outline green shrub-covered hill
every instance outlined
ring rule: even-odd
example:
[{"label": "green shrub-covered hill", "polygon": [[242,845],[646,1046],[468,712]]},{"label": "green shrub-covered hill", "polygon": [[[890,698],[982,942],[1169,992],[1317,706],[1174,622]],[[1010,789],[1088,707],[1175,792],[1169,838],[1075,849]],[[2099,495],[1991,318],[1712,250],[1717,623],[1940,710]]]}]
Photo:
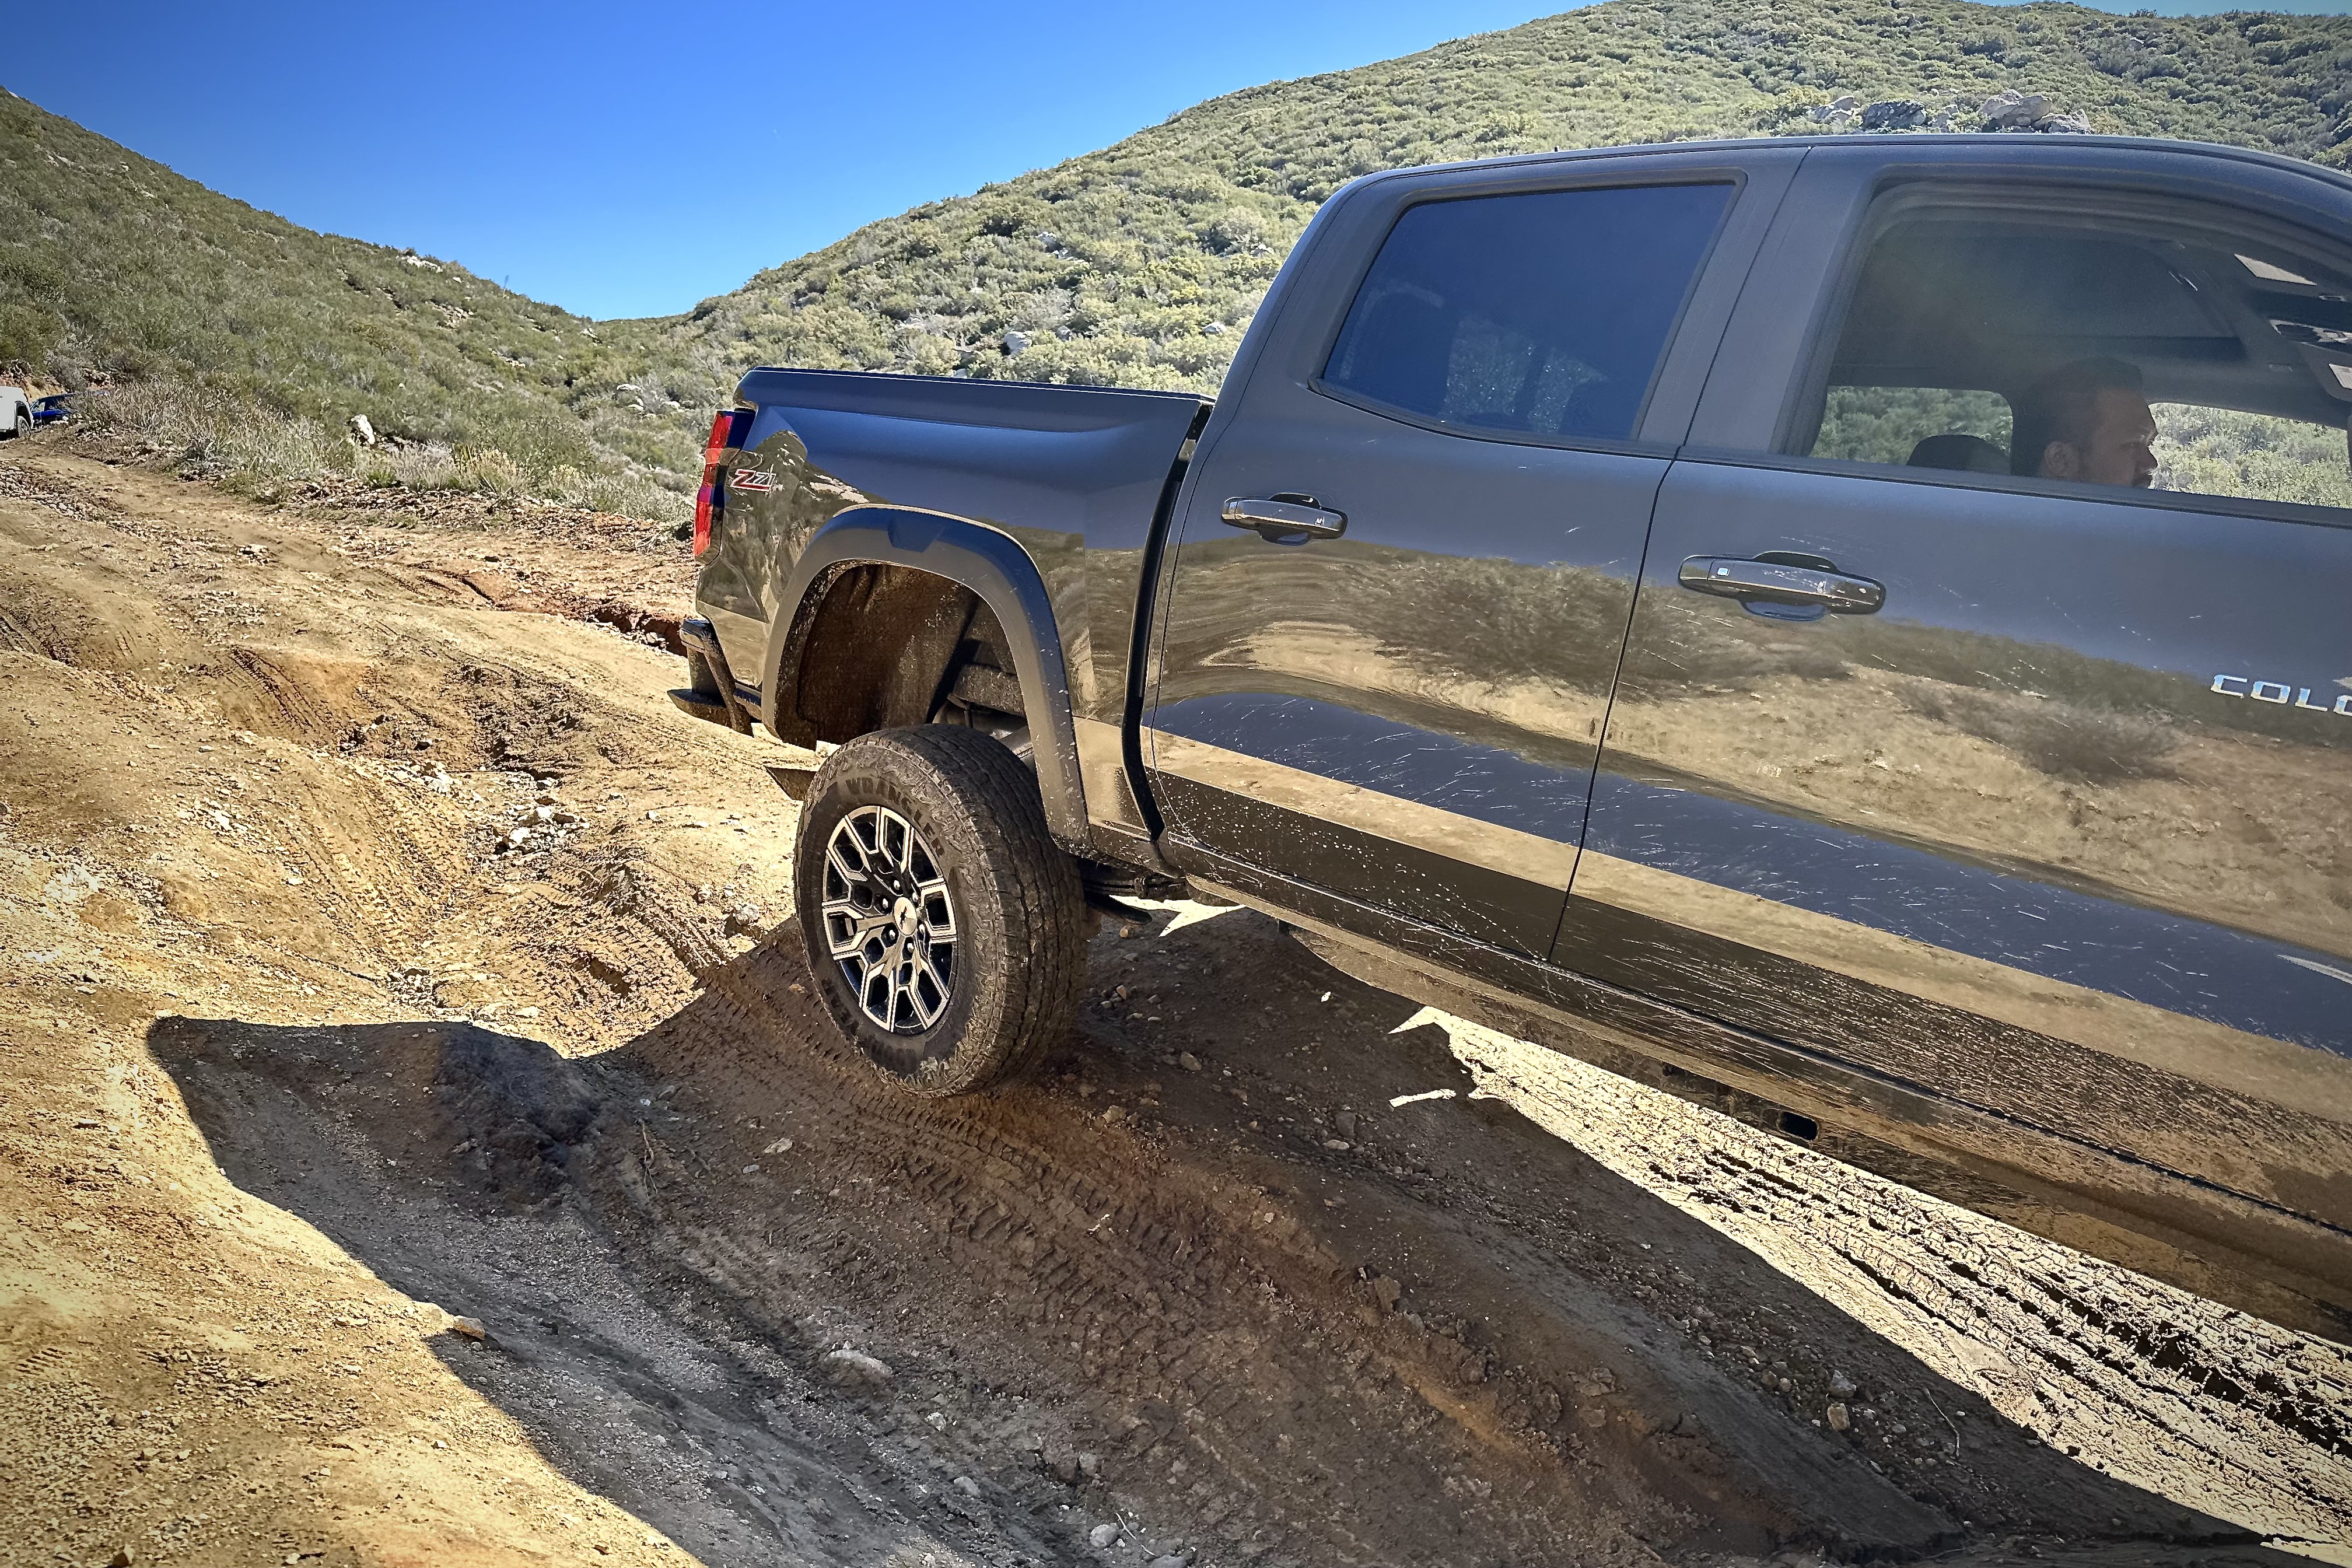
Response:
[{"label": "green shrub-covered hill", "polygon": [[448,263],[310,233],[196,186],[19,100],[0,100],[0,356],[47,374],[205,379],[331,433],[356,412],[394,436],[467,450],[495,447],[530,482],[690,485],[708,415],[745,367],[771,363],[1213,389],[1268,282],[1318,204],[1349,177],[1381,168],[1563,147],[1822,130],[1811,110],[1841,96],[1915,101],[1959,128],[1975,128],[1978,104],[2007,89],[2041,95],[2098,132],[2195,138],[2268,149],[2341,167],[2352,147],[2352,16],[2125,16],[2058,3],[1995,7],[1952,0],[1610,0],[1599,5],[1349,71],[1251,89],[1198,105],[1103,151],[872,224],[672,319],[592,323],[498,289]]}]

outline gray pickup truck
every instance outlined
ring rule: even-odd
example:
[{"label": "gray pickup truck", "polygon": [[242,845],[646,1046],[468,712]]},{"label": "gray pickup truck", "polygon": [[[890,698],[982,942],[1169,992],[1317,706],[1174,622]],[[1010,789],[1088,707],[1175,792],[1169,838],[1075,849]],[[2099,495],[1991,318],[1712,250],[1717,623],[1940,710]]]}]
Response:
[{"label": "gray pickup truck", "polygon": [[2346,1334],[2352,1294],[2352,179],[2304,163],[2220,147],[2093,137],[1905,135],[1698,143],[1522,158],[1366,176],[1328,201],[1252,321],[1219,396],[768,368],[747,374],[707,450],[687,710],[799,746],[836,744],[799,792],[798,917],[819,990],[847,1037],[914,1090],[961,1092],[1008,1074],[1067,1026],[1089,911],[1183,889],[1258,908],[1366,981],[1729,1110],[1832,1154],[2281,1321]]}]

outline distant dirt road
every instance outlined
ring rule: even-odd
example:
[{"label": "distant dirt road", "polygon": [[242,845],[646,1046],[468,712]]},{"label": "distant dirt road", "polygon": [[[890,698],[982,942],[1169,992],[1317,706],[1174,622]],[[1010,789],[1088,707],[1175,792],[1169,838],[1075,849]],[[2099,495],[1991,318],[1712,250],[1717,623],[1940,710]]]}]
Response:
[{"label": "distant dirt road", "polygon": [[1798,1146],[1347,980],[1255,914],[1182,904],[1096,938],[1083,1026],[1038,1081],[952,1105],[906,1102],[834,1047],[782,911],[793,809],[758,766],[773,750],[678,716],[660,696],[679,668],[639,626],[681,608],[690,565],[677,544],[617,520],[378,496],[274,510],[82,456],[47,437],[11,445],[0,476],[0,1563],[840,1563],[1753,1565],[1833,1561],[2221,1565],[2352,1560],[2352,1352],[2232,1313],[1832,1163]]}]

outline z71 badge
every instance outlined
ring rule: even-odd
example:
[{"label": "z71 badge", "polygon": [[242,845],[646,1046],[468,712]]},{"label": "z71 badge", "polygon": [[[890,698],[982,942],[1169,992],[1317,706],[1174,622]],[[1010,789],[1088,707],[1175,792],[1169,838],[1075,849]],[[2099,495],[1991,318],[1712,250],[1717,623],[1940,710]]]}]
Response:
[{"label": "z71 badge", "polygon": [[734,489],[751,491],[768,491],[774,488],[776,478],[774,471],[751,468],[738,468],[733,473],[731,486]]}]

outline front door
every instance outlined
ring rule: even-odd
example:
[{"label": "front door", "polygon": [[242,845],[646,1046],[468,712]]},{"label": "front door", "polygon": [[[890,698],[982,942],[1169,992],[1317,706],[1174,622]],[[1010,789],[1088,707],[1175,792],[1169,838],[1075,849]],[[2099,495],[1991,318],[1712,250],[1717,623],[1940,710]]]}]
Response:
[{"label": "front door", "polygon": [[1222,409],[1202,442],[1160,614],[1162,664],[1147,740],[1174,855],[1205,875],[1251,879],[1279,903],[1285,884],[1337,896],[1336,919],[1377,911],[1537,957],[1549,946],[1575,862],[1603,712],[1623,638],[1644,533],[1671,445],[1642,437],[1662,363],[1741,189],[1735,171],[1679,183],[1483,192],[1408,186],[1365,232],[1357,262],[1328,244],[1293,270],[1363,279],[1319,333],[1285,314],[1255,366],[1236,365],[1239,406]]},{"label": "front door", "polygon": [[2352,294],[2352,248],[2237,213],[2136,193],[2004,184],[1994,191],[1911,189],[1870,224],[1838,335],[1794,388],[1803,412],[1780,454],[1717,451],[1676,463],[1663,489],[1559,962],[1955,1100],[2332,1227],[2352,1226],[2352,493],[2344,434],[2352,353],[2312,350]]}]

